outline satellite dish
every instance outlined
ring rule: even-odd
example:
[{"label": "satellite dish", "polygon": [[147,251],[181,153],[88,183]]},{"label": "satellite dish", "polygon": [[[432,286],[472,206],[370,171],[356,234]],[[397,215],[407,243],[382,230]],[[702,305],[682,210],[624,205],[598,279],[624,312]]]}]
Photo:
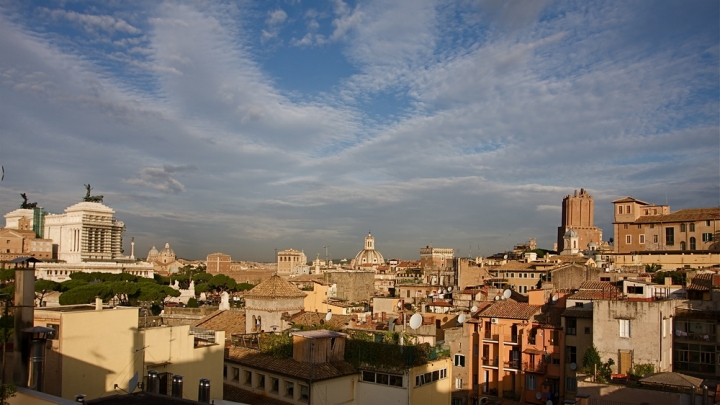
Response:
[{"label": "satellite dish", "polygon": [[422,325],[423,318],[422,315],[415,313],[417,314],[412,315],[409,322],[410,327],[414,330],[418,328]]},{"label": "satellite dish", "polygon": [[471,312],[477,312],[478,310],[478,308],[475,304],[473,307],[472,305]]},{"label": "satellite dish", "polygon": [[136,388],[138,384],[139,378],[139,373],[136,371],[132,378],[129,380],[128,387],[128,393],[132,393]]},{"label": "satellite dish", "polygon": [[403,305],[402,301],[398,301],[397,303],[397,307],[400,309],[402,309]]},{"label": "satellite dish", "polygon": [[503,259],[507,260],[508,256],[509,255],[504,255]]},{"label": "satellite dish", "polygon": [[548,400],[546,403],[546,405],[553,405],[553,404],[552,400]]},{"label": "satellite dish", "polygon": [[577,364],[573,362],[573,363],[570,364],[570,369],[572,370],[576,370],[577,366]]},{"label": "satellite dish", "polygon": [[500,299],[500,297],[499,296],[495,296],[494,300],[496,300],[496,301]]},{"label": "satellite dish", "polygon": [[542,395],[540,392],[537,392],[535,396],[537,400],[541,399]]},{"label": "satellite dish", "polygon": [[509,289],[505,289],[502,295],[503,299],[511,298],[509,297],[512,295],[512,291]]},{"label": "satellite dish", "polygon": [[460,323],[464,323],[466,319],[466,314],[462,313],[458,316],[457,322],[458,321]]},{"label": "satellite dish", "polygon": [[554,302],[558,300],[558,296],[557,294],[553,294],[551,298],[553,302]]},{"label": "satellite dish", "polygon": [[327,312],[326,317],[325,315],[325,320],[327,321],[331,320],[332,316],[332,312]]},{"label": "satellite dish", "polygon": [[451,292],[453,289],[452,285],[451,287],[450,285],[447,289],[448,292]]},{"label": "satellite dish", "polygon": [[445,290],[444,289],[440,289],[440,294],[445,294]]}]

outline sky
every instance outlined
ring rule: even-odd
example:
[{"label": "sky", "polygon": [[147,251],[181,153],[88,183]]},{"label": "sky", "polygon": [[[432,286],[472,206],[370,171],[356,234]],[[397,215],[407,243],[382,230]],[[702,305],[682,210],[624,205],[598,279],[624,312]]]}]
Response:
[{"label": "sky", "polygon": [[452,248],[461,256],[491,255],[536,237],[540,247],[553,249],[563,197],[585,187],[595,199],[595,224],[603,229],[604,240],[612,237],[612,199],[628,196],[677,209],[720,206],[720,4],[716,1],[515,1],[345,0],[212,1],[48,1],[0,0],[0,162],[6,174],[0,185],[0,213],[19,208],[21,192],[53,214],[82,200],[88,183],[125,225],[125,253],[134,237],[137,257],[168,242],[180,258],[199,259],[219,250],[237,260],[272,261],[277,249],[302,249],[310,259],[327,254],[333,259],[354,258],[369,231],[374,235],[377,249],[387,258],[419,259],[419,249],[427,245]]}]

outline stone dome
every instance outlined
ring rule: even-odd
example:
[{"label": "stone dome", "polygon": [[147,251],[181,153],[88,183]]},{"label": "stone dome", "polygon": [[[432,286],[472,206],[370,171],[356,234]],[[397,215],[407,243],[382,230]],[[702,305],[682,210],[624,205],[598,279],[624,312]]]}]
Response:
[{"label": "stone dome", "polygon": [[564,237],[567,238],[569,238],[578,237],[578,233],[571,228],[565,233]]},{"label": "stone dome", "polygon": [[166,263],[174,261],[176,257],[175,253],[170,247],[169,243],[166,243],[164,249],[159,252],[158,259],[163,261],[163,263]]},{"label": "stone dome", "polygon": [[374,239],[370,233],[365,239],[365,245],[363,250],[358,253],[355,257],[354,262],[354,267],[359,267],[363,265],[381,265],[385,263],[384,259],[382,255],[379,251],[375,250],[374,243]]},{"label": "stone dome", "polygon": [[153,245],[149,252],[147,256],[148,258],[148,260],[154,259],[159,253],[155,246]]}]

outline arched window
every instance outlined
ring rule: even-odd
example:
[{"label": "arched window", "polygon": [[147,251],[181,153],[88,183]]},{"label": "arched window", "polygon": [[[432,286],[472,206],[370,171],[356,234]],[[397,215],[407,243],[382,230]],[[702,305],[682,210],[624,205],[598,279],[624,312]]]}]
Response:
[{"label": "arched window", "polygon": [[680,245],[680,249],[682,250],[686,250],[686,243],[683,241],[681,241]]},{"label": "arched window", "polygon": [[573,241],[573,249],[576,249],[577,247],[577,241]]},{"label": "arched window", "polygon": [[623,214],[623,206],[619,206],[618,208],[618,212],[619,214]]},{"label": "arched window", "polygon": [[696,239],[695,237],[691,237],[690,240],[690,250],[696,250]]}]

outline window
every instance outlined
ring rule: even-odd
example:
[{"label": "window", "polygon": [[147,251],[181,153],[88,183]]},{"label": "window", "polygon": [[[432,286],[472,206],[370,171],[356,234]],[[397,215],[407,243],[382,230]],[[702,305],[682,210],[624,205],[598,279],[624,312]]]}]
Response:
[{"label": "window", "polygon": [[631,236],[632,235],[626,235],[626,244],[631,244],[632,239]]},{"label": "window", "polygon": [[626,205],[626,213],[629,213],[627,214],[631,213],[631,207],[630,205]]},{"label": "window", "polygon": [[711,233],[703,233],[702,236],[702,241],[705,242],[711,242],[713,239],[713,234]]},{"label": "window", "polygon": [[566,318],[566,334],[569,335],[576,335],[577,321],[577,319],[573,317],[570,317]]},{"label": "window", "polygon": [[526,389],[531,390],[536,390],[537,388],[537,379],[535,375],[526,375]]},{"label": "window", "polygon": [[558,357],[553,357],[552,360],[552,364],[555,365],[559,365],[560,363],[560,358]]},{"label": "window", "polygon": [[232,381],[239,382],[240,380],[240,372],[239,368],[233,367],[232,370]]},{"label": "window", "polygon": [[243,380],[245,385],[252,385],[252,372],[250,371],[245,370],[244,373],[244,380]]},{"label": "window", "polygon": [[403,386],[402,379],[402,375],[398,375],[376,372],[366,371],[362,371],[361,377],[361,381],[386,385],[402,387]]},{"label": "window", "polygon": [[628,286],[627,289],[627,293],[630,294],[643,294],[644,292],[644,287],[642,286]]},{"label": "window", "polygon": [[555,330],[553,330],[552,333],[551,344],[554,346],[558,346],[559,344],[559,331]]},{"label": "window", "polygon": [[465,367],[465,356],[463,355],[456,354],[454,357],[454,365],[458,367]]},{"label": "window", "polygon": [[566,346],[566,351],[567,361],[570,363],[577,363],[577,350],[576,346]]},{"label": "window", "polygon": [[628,229],[629,225],[627,224],[625,224],[623,225],[624,229]]},{"label": "window", "polygon": [[658,242],[658,235],[653,235],[653,243],[657,244]]},{"label": "window", "polygon": [[642,234],[640,235],[639,236],[639,243],[641,244],[645,244],[645,236],[646,235]]},{"label": "window", "polygon": [[285,396],[290,398],[294,398],[294,382],[286,381],[285,382]]},{"label": "window", "polygon": [[674,245],[674,227],[669,227],[665,229],[665,244],[668,245]]},{"label": "window", "polygon": [[683,223],[681,224],[680,225],[680,232],[685,232],[687,231],[686,226],[687,225]]},{"label": "window", "polygon": [[276,377],[271,377],[270,380],[270,392],[273,393],[277,394],[279,391],[279,379],[275,378]]},{"label": "window", "polygon": [[304,402],[308,402],[309,400],[309,386],[300,384],[300,395],[299,400]]},{"label": "window", "polygon": [[420,386],[428,384],[438,380],[447,378],[447,369],[441,369],[435,371],[422,374],[416,376],[416,386]]},{"label": "window", "polygon": [[619,336],[622,337],[627,338],[631,337],[630,328],[630,320],[628,319],[619,319]]},{"label": "window", "polygon": [[642,229],[642,224],[639,224],[637,225],[638,229]]},{"label": "window", "polygon": [[224,365],[223,368],[223,379],[227,379],[227,365]]},{"label": "window", "polygon": [[257,383],[256,388],[260,389],[261,390],[265,390],[265,375],[257,373]]},{"label": "window", "polygon": [[52,332],[48,334],[48,339],[54,340],[58,340],[60,331],[59,326],[61,325],[57,324],[46,324],[47,328],[50,328],[54,330]]},{"label": "window", "polygon": [[577,379],[574,377],[566,377],[566,389],[569,391],[573,391],[573,392],[577,391]]},{"label": "window", "polygon": [[591,328],[589,327],[585,327],[584,329],[584,333],[586,334],[590,334],[591,332]]},{"label": "window", "polygon": [[685,241],[681,241],[680,244],[680,249],[682,250],[686,250],[686,245]]},{"label": "window", "polygon": [[473,356],[475,357],[479,356],[479,345],[477,344],[476,343],[473,347]]},{"label": "window", "polygon": [[463,381],[461,377],[460,379],[459,377],[455,379],[455,388],[458,389],[462,389],[463,385]]},{"label": "window", "polygon": [[695,237],[691,237],[690,240],[690,250],[696,250],[696,239]]},{"label": "window", "polygon": [[690,223],[689,226],[689,231],[691,232],[695,232],[695,225],[694,223]]},{"label": "window", "polygon": [[707,227],[711,226],[711,222],[710,220],[706,220],[706,226],[709,226]]},{"label": "window", "polygon": [[623,206],[618,206],[618,214],[623,214]]}]

